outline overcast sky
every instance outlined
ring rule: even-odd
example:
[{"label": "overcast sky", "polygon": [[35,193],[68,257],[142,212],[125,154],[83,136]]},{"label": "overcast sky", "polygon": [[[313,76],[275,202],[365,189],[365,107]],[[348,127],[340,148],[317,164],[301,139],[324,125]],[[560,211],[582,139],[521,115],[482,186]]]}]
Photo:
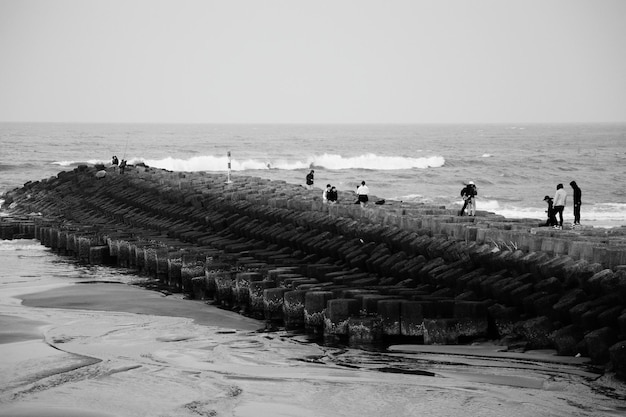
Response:
[{"label": "overcast sky", "polygon": [[0,121],[113,122],[318,123],[611,122],[626,122],[626,0],[328,0],[171,0],[0,0]]}]

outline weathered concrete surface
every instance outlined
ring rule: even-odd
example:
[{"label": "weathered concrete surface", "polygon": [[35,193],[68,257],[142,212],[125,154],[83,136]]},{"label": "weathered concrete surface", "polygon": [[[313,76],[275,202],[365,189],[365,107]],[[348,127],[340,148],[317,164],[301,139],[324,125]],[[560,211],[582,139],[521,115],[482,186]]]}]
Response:
[{"label": "weathered concrete surface", "polygon": [[317,334],[337,336],[358,343],[406,337],[425,343],[466,343],[474,340],[497,339],[504,345],[526,348],[552,348],[562,355],[585,355],[595,364],[626,378],[626,228],[606,230],[556,230],[539,227],[541,220],[512,220],[480,211],[476,217],[459,217],[444,207],[388,201],[385,205],[355,206],[351,197],[335,205],[322,204],[319,193],[298,186],[251,177],[235,177],[228,185],[224,175],[174,173],[142,166],[129,167],[124,175],[111,171],[103,178],[97,178],[95,168],[83,166],[47,180],[28,183],[4,196],[11,215],[0,220],[0,238],[32,237],[61,253],[76,256],[85,262],[106,263],[137,270],[195,298],[207,299],[246,314]]}]

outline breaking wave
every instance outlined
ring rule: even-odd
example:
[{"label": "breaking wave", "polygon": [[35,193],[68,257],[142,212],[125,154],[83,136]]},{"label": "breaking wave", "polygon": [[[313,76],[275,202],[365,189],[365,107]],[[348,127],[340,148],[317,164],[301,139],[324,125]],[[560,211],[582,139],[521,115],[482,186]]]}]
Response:
[{"label": "breaking wave", "polygon": [[[620,203],[601,203],[597,204],[588,204],[584,205],[581,215],[581,223],[598,227],[617,227],[626,223],[626,204]],[[545,208],[529,207],[521,207],[516,205],[495,200],[478,201],[478,209],[493,212],[502,215],[507,218],[532,218],[546,220],[546,215]],[[564,221],[569,222],[573,221],[571,207],[566,207],[564,214]]]},{"label": "breaking wave", "polygon": [[68,167],[76,165],[86,164],[87,165],[106,164],[105,161],[100,160],[96,159],[90,159],[92,160],[79,161],[67,160],[61,161],[57,161],[50,163],[53,165],[57,165],[63,167]]},{"label": "breaking wave", "polygon": [[[445,158],[441,156],[435,156],[415,158],[388,156],[382,156],[371,153],[353,157],[345,157],[334,154],[326,154],[314,156],[304,160],[269,160],[247,159],[231,159],[231,169],[237,171],[274,169],[285,170],[296,170],[312,168],[322,168],[330,170],[362,169],[381,170],[402,170],[435,168],[444,166]],[[224,156],[209,156],[197,156],[186,159],[178,159],[170,157],[162,159],[138,159],[129,160],[130,165],[142,162],[149,166],[175,171],[228,171],[228,158]]]}]

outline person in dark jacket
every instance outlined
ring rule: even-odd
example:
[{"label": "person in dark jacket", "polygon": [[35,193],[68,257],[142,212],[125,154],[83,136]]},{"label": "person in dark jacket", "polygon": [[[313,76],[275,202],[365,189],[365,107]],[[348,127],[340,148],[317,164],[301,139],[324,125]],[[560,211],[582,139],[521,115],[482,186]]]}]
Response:
[{"label": "person in dark jacket", "polygon": [[553,205],[553,199],[547,195],[544,197],[544,201],[546,201],[548,205],[547,214],[548,217],[545,226],[553,226],[557,225],[557,222]]},{"label": "person in dark jacket", "polygon": [[464,205],[459,213],[460,217],[464,215],[467,208],[469,211],[469,215],[474,217],[475,213],[475,197],[477,194],[477,190],[475,185],[473,181],[469,181],[465,188],[461,189],[461,195],[464,201]]},{"label": "person in dark jacket", "polygon": [[468,207],[469,215],[471,216],[475,216],[476,212],[476,198],[477,194],[478,194],[476,185],[473,181],[469,181],[468,186],[468,194],[469,198],[468,199]]},{"label": "person in dark jacket", "polygon": [[465,211],[468,204],[467,197],[466,199],[467,193],[467,185],[461,190],[460,194],[463,200],[464,201],[463,206],[459,212],[458,215],[461,216],[465,215]]},{"label": "person in dark jacket", "polygon": [[314,170],[311,170],[306,176],[306,184],[308,189],[313,189],[314,181]]},{"label": "person in dark jacket", "polygon": [[574,226],[580,226],[580,209],[582,201],[581,200],[581,190],[575,181],[571,181],[570,184],[573,190],[573,204],[574,222]]},{"label": "person in dark jacket", "polygon": [[338,193],[336,187],[332,186],[327,196],[328,200],[328,202],[333,204],[338,202],[337,201],[338,197]]}]

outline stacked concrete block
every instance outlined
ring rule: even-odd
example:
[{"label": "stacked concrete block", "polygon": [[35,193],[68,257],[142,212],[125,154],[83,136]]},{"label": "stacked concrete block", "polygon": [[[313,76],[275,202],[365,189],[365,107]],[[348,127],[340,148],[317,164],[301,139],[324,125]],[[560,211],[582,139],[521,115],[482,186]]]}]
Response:
[{"label": "stacked concrete block", "polygon": [[275,322],[282,322],[284,313],[284,294],[289,291],[288,289],[283,287],[284,288],[270,288],[263,290],[263,307],[264,317],[266,321]]},{"label": "stacked concrete block", "polygon": [[340,339],[348,337],[348,324],[351,317],[359,316],[359,301],[353,298],[338,298],[334,299],[328,300],[326,307],[323,327],[325,336],[332,336]]},{"label": "stacked concrete block", "polygon": [[249,296],[250,316],[261,319],[265,317],[264,295],[265,289],[276,288],[276,282],[269,280],[265,279],[260,281],[251,281],[249,284]]},{"label": "stacked concrete block", "polygon": [[[21,224],[30,224],[33,236],[56,251],[72,254],[86,262],[105,263],[109,260],[156,278],[173,289],[204,299],[214,297],[220,304],[254,316],[297,328],[301,326],[318,335],[325,333],[359,342],[401,337],[422,339],[425,343],[457,343],[479,338],[524,339],[528,346],[553,346],[560,352],[586,351],[596,362],[620,360],[619,342],[626,339],[625,297],[626,232],[603,233],[594,230],[562,231],[538,227],[541,222],[530,219],[512,220],[481,211],[474,218],[462,217],[444,207],[388,201],[387,205],[362,207],[347,202],[323,206],[318,194],[291,185],[246,177],[234,178],[232,184],[224,184],[225,178],[206,174],[172,173],[147,167],[129,170],[127,175],[112,175],[105,181],[93,183],[91,168],[84,167],[52,179],[30,184],[8,196],[22,207],[45,214],[40,218],[20,218]],[[16,236],[16,227],[0,221],[0,236]],[[75,222],[70,229],[61,226],[66,216]],[[38,196],[26,202],[25,193]]]},{"label": "stacked concrete block", "polygon": [[332,299],[333,293],[329,291],[311,291],[306,293],[305,297],[304,314],[304,319],[305,329],[309,332],[316,334],[322,334],[324,329],[324,323],[326,315],[327,302]]}]

